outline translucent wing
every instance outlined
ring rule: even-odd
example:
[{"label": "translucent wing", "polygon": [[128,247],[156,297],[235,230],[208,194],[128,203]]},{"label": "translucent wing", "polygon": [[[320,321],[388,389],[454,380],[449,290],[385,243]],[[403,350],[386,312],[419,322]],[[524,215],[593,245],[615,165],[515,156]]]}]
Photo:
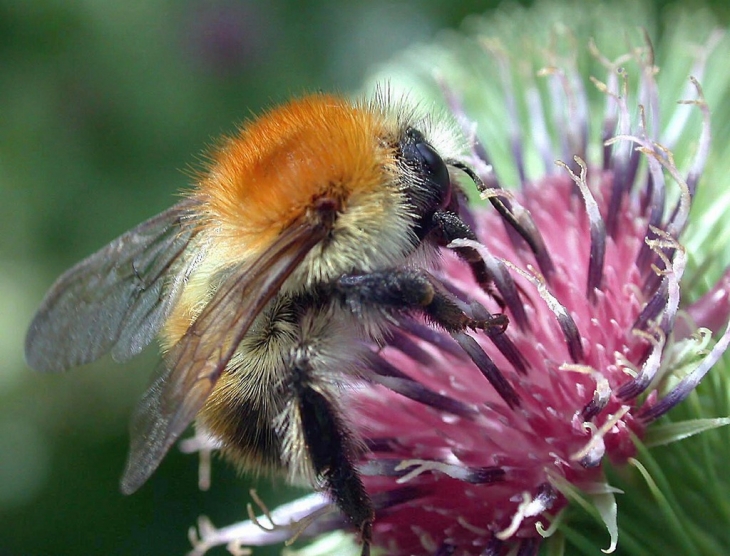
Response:
[{"label": "translucent wing", "polygon": [[304,222],[292,225],[281,234],[270,248],[251,264],[235,269],[221,285],[211,300],[185,334],[167,354],[152,384],[140,403],[132,419],[132,436],[129,458],[121,483],[123,493],[133,493],[149,478],[171,446],[196,416],[255,319],[315,244],[326,236],[327,228],[321,224]]},{"label": "translucent wing", "polygon": [[63,274],[46,295],[28,330],[25,341],[25,356],[29,366],[39,371],[56,372],[91,362],[110,352],[116,360],[125,360],[137,354],[154,338],[175,300],[173,295],[162,295],[165,276],[188,244],[195,231],[187,219],[194,207],[194,201],[185,200],[122,235]]}]

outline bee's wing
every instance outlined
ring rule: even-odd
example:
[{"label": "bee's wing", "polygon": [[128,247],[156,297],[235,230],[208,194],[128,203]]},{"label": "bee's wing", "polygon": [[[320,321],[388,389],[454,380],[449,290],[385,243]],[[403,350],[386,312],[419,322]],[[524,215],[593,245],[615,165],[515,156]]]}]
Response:
[{"label": "bee's wing", "polygon": [[194,206],[194,201],[185,200],[122,235],[63,274],[50,289],[31,323],[25,339],[25,357],[29,366],[39,371],[56,372],[91,362],[110,352],[116,360],[125,360],[140,352],[154,337],[174,302],[173,295],[162,295],[165,278],[171,266],[184,250],[194,233],[194,227],[186,220]]},{"label": "bee's wing", "polygon": [[287,227],[270,248],[251,264],[234,270],[223,282],[205,308],[183,336],[170,350],[157,371],[156,376],[132,417],[130,453],[121,483],[122,491],[128,494],[138,489],[156,469],[165,454],[194,418],[203,405],[255,319],[315,244],[326,236],[327,230],[322,224],[302,222]]}]

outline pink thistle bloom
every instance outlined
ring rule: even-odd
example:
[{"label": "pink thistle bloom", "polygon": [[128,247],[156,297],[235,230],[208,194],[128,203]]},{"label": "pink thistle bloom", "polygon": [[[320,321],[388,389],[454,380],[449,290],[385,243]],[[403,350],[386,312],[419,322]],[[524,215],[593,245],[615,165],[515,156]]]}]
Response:
[{"label": "pink thistle bloom", "polygon": [[[664,130],[658,118],[660,104],[653,53],[649,44],[611,62],[590,46],[606,77],[588,82],[573,62],[548,52],[549,65],[542,73],[547,97],[528,87],[522,98],[505,78],[507,113],[502,124],[511,131],[520,129],[519,109],[528,112],[530,141],[546,172],[531,180],[524,142],[517,130],[511,134],[511,161],[519,186],[505,189],[487,142],[481,143],[457,91],[445,80],[440,84],[453,115],[472,139],[471,163],[485,184],[482,195],[492,206],[470,208],[470,219],[479,241],[456,241],[450,249],[477,252],[485,262],[493,288],[480,287],[468,266],[446,251],[436,275],[474,316],[505,311],[511,322],[504,334],[449,334],[424,323],[403,318],[385,345],[372,347],[372,381],[343,392],[351,421],[368,448],[359,464],[376,507],[373,545],[386,555],[535,555],[570,501],[583,495],[594,504],[610,534],[610,551],[618,540],[616,490],[607,482],[602,463],[625,464],[637,455],[636,439],[647,439],[647,428],[690,394],[730,344],[727,322],[730,310],[728,273],[705,296],[688,305],[682,295],[682,282],[690,254],[681,241],[710,150],[710,112],[699,84],[707,57],[719,38],[714,34],[697,54],[691,82],[675,115],[676,123]],[[223,530],[201,527],[195,555],[216,544],[234,541],[244,546],[281,542],[298,532],[310,537],[347,526],[341,517],[330,512],[325,497],[314,495],[278,509],[268,519],[277,526],[267,533],[253,520]],[[670,149],[696,116],[694,156],[680,170]],[[587,87],[598,89],[606,102],[599,133],[591,127],[598,121],[589,108]],[[725,422],[692,425],[683,433],[666,429],[673,440]],[[345,549],[323,546],[302,550],[303,554],[343,554]],[[491,45],[490,52],[505,65],[507,57]],[[726,330],[708,345],[710,332]],[[546,101],[565,110],[545,110]],[[546,130],[560,129],[557,142]]]},{"label": "pink thistle bloom", "polygon": [[[512,323],[503,335],[447,335],[420,324],[405,324],[372,360],[383,378],[382,386],[352,391],[353,418],[372,451],[365,456],[368,490],[385,501],[374,528],[375,543],[391,554],[468,554],[497,555],[519,546],[519,554],[537,554],[541,533],[568,502],[568,485],[587,493],[612,496],[600,465],[605,458],[620,465],[636,454],[632,434],[643,438],[646,427],[686,397],[723,352],[730,338],[727,333],[703,361],[674,386],[665,386],[674,376],[669,361],[673,344],[689,341],[686,322],[676,335],[681,283],[687,256],[678,236],[686,227],[691,200],[709,151],[709,114],[697,84],[695,101],[704,118],[696,156],[686,176],[675,167],[671,155],[641,119],[633,129],[619,130],[617,124],[631,119],[617,82],[599,85],[608,99],[603,135],[612,138],[598,163],[588,167],[579,156],[588,151],[582,110],[562,123],[574,141],[545,156],[571,161],[558,172],[533,182],[524,180],[518,192],[504,197],[485,150],[475,142],[472,156],[488,187],[484,193],[498,209],[475,209],[472,214],[480,244],[463,241],[458,245],[475,249],[487,263]],[[468,268],[454,257],[446,255],[438,277],[474,311],[499,311],[497,303],[476,284]],[[639,66],[646,113],[657,111],[652,68],[647,51],[633,55]],[[550,71],[562,104],[582,104],[582,91],[573,87],[578,75]],[[610,506],[604,518],[615,543],[615,516]],[[462,122],[468,118],[451,94],[453,111]],[[525,175],[518,149],[513,152],[519,175]],[[670,187],[674,187],[675,204],[669,203]]]}]

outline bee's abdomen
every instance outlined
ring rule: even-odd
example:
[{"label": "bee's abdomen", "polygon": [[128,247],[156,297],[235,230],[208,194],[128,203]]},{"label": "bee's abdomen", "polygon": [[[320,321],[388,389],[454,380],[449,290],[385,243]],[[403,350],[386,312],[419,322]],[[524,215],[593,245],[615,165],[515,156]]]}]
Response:
[{"label": "bee's abdomen", "polygon": [[218,433],[223,433],[220,439],[224,445],[223,453],[229,460],[240,468],[248,471],[261,472],[277,471],[282,467],[280,441],[273,427],[271,413],[250,400],[242,400],[239,404],[231,405],[226,408],[227,414],[217,416],[221,421],[228,424]]}]

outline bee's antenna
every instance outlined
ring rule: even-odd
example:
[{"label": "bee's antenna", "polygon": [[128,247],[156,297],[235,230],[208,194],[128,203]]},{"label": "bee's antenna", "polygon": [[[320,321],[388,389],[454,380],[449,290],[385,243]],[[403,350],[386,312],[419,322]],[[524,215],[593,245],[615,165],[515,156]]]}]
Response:
[{"label": "bee's antenna", "polygon": [[449,165],[460,170],[469,176],[469,177],[475,184],[479,192],[482,193],[486,190],[486,186],[480,177],[476,173],[473,169],[466,164],[458,160],[454,159],[445,159],[444,162]]}]

